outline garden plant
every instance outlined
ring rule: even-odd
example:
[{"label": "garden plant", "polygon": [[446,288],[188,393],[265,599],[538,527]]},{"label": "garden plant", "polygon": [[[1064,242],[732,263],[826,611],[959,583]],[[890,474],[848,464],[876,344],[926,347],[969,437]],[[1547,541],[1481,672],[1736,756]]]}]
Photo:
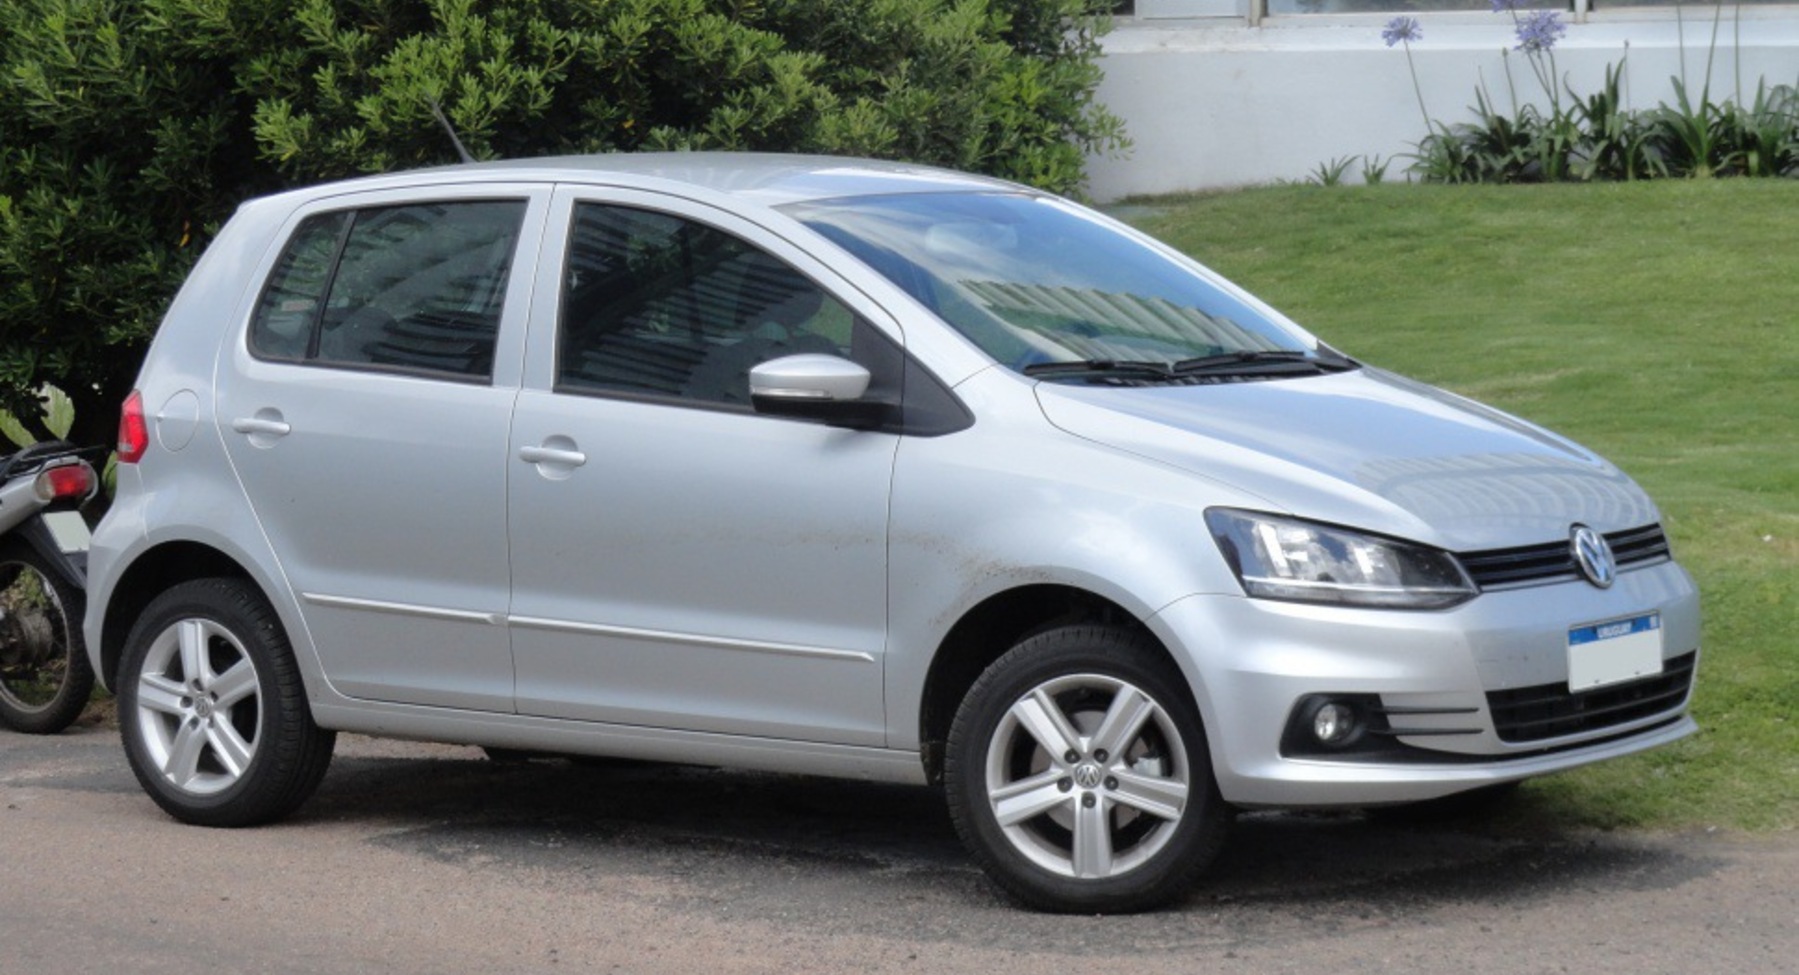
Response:
[{"label": "garden plant", "polygon": [[[1751,100],[1746,98],[1739,79],[1734,97],[1713,100],[1712,68],[1723,4],[1714,4],[1712,38],[1702,83],[1695,98],[1683,72],[1672,80],[1675,102],[1639,112],[1626,109],[1622,92],[1623,61],[1608,66],[1598,92],[1583,95],[1574,90],[1556,66],[1555,46],[1567,33],[1559,11],[1521,8],[1520,0],[1492,0],[1492,10],[1512,17],[1516,45],[1503,53],[1509,113],[1483,82],[1475,91],[1475,122],[1446,123],[1429,118],[1412,59],[1412,43],[1424,40],[1419,20],[1402,14],[1389,21],[1380,35],[1389,47],[1403,45],[1427,133],[1417,146],[1411,170],[1425,181],[1451,183],[1628,180],[1658,177],[1799,176],[1799,87],[1759,82]],[[1522,59],[1529,75],[1527,86],[1542,94],[1541,104],[1519,98],[1514,62]]]}]

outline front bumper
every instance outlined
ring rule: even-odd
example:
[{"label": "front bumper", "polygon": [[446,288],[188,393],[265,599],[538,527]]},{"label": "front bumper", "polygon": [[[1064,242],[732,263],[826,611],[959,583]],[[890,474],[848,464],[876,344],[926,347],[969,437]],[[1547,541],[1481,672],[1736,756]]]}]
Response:
[{"label": "front bumper", "polygon": [[[1569,674],[1568,632],[1572,626],[1660,613],[1665,663],[1699,651],[1699,597],[1688,575],[1671,561],[1623,572],[1607,591],[1574,582],[1487,593],[1445,612],[1408,612],[1329,607],[1216,595],[1191,596],[1164,609],[1150,623],[1176,655],[1192,684],[1205,722],[1217,781],[1226,801],[1245,806],[1351,806],[1425,800],[1472,788],[1555,772],[1664,745],[1698,730],[1685,712],[1690,684],[1665,695],[1650,710],[1626,708],[1608,716],[1553,725],[1569,731],[1525,740],[1495,728],[1493,707],[1523,691],[1566,686]],[[1297,705],[1313,695],[1366,695],[1404,716],[1403,728],[1416,733],[1389,736],[1386,749],[1338,755],[1283,753],[1282,739]]]}]

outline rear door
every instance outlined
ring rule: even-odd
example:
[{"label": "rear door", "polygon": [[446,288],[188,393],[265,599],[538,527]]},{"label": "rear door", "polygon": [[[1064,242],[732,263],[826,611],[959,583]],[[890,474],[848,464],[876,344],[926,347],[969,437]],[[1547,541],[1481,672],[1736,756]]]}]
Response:
[{"label": "rear door", "polygon": [[540,186],[483,184],[339,197],[296,213],[244,335],[225,350],[216,385],[221,430],[231,461],[291,586],[328,678],[340,693],[367,699],[512,711],[512,662],[505,620],[509,590],[506,509],[508,427],[520,377],[526,307],[550,191]]}]

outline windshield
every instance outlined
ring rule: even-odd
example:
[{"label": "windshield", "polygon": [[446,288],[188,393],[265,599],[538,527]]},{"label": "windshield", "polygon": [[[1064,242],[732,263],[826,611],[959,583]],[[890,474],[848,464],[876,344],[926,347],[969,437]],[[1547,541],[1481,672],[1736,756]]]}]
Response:
[{"label": "windshield", "polygon": [[1200,359],[1264,353],[1319,354],[1310,339],[1187,266],[1064,201],[1019,193],[904,194],[794,205],[782,209],[851,252],[926,306],[1000,363],[1041,376],[1055,372],[1044,364],[1063,363],[1176,365]]}]

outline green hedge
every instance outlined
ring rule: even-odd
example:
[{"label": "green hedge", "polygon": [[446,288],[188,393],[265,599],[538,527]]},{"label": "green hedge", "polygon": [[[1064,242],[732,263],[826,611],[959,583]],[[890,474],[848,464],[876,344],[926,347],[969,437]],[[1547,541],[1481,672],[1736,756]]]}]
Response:
[{"label": "green hedge", "polygon": [[479,159],[649,149],[746,149],[854,154],[928,162],[1003,176],[1057,191],[1078,190],[1087,153],[1123,146],[1121,124],[1094,101],[1103,0],[214,0],[0,0],[0,406],[31,414],[24,397],[48,380],[75,396],[80,438],[104,440],[147,337],[192,260],[239,201],[286,185],[454,161],[456,152],[432,113],[440,109]]}]

